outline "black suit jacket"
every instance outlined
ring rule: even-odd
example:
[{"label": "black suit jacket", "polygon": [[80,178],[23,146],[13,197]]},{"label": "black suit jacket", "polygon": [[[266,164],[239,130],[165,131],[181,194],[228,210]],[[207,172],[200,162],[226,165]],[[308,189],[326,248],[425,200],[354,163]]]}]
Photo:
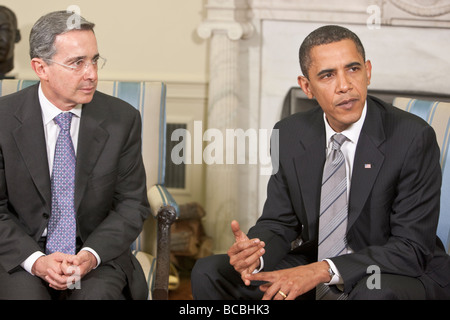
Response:
[{"label": "black suit jacket", "polygon": [[[130,105],[116,98],[96,92],[91,102],[83,106],[80,124],[77,152],[75,192],[75,204],[77,224],[77,234],[85,246],[93,248],[100,256],[102,263],[117,263],[126,273],[134,297],[141,298],[146,288],[145,280],[136,260],[130,251],[130,246],[139,234],[149,211],[146,189],[145,173],[141,153],[141,120],[139,112]],[[38,241],[47,225],[51,212],[51,198],[50,179],[41,111],[38,96],[38,84],[16,93],[0,98],[0,265],[8,272],[17,267],[33,252],[41,250]]]},{"label": "black suit jacket", "polygon": [[[332,258],[343,278],[345,292],[350,292],[357,282],[369,274],[368,266],[377,265],[382,272],[403,275],[421,279],[430,298],[442,294],[441,288],[447,286],[447,293],[450,280],[450,257],[445,253],[442,243],[436,236],[440,202],[441,170],[439,163],[439,150],[433,129],[421,119],[372,97],[368,97],[366,118],[362,128],[355,155],[349,198],[347,241],[354,253]],[[290,250],[292,241],[300,236],[302,243],[296,250],[308,257],[311,262],[317,259],[318,226],[322,172],[326,156],[326,143],[323,113],[319,107],[309,112],[294,114],[276,124],[275,129],[279,129],[279,171],[269,179],[267,197],[262,216],[249,232],[249,237],[259,237],[266,242],[265,268],[272,269]]]}]

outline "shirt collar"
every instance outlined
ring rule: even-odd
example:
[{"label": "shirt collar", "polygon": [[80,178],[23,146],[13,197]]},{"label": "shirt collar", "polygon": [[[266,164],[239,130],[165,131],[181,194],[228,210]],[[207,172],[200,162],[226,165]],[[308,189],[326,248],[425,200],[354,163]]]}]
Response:
[{"label": "shirt collar", "polygon": [[[56,116],[62,112],[62,111],[50,102],[45,96],[42,90],[41,85],[40,83],[39,85],[38,94],[42,112],[44,125],[46,125],[53,120]],[[80,117],[81,117],[82,108],[82,104],[77,104],[71,111],[75,116]]]},{"label": "shirt collar", "polygon": [[[357,144],[362,127],[363,126],[367,111],[367,101],[366,101],[360,118],[359,120],[351,125],[345,130],[341,132],[341,133],[345,135],[349,141],[355,144]],[[330,141],[331,137],[336,133],[331,127],[328,123],[325,113],[324,114],[324,121],[325,125],[327,146]]]}]

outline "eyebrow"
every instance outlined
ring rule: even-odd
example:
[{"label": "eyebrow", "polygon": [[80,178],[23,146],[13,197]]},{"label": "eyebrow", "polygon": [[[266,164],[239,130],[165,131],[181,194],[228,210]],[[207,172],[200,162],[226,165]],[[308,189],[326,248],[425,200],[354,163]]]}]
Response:
[{"label": "eyebrow", "polygon": [[[67,59],[66,61],[69,62],[74,62],[79,60],[83,60],[87,58],[87,56],[79,56],[75,57],[72,57]],[[92,59],[95,59],[100,57],[100,55],[98,52],[97,55],[96,53]]]},{"label": "eyebrow", "polygon": [[[321,70],[317,75],[319,77],[325,74],[334,72],[337,70],[335,69],[323,69],[325,70]],[[351,68],[355,66],[361,66],[361,63],[360,63],[356,61],[354,62],[352,62],[344,66],[345,69]]]}]

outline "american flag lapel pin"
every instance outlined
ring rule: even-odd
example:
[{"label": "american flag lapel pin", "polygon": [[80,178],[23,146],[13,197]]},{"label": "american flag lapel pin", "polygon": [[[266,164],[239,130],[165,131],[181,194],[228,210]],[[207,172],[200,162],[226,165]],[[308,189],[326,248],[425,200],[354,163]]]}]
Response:
[{"label": "american flag lapel pin", "polygon": [[364,168],[367,169],[371,169],[372,167],[373,166],[369,163],[368,163],[364,165]]}]

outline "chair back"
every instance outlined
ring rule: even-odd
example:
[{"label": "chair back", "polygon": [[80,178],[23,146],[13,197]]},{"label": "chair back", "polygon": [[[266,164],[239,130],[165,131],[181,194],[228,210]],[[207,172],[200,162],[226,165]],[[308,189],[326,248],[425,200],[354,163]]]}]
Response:
[{"label": "chair back", "polygon": [[440,214],[437,231],[437,234],[442,241],[448,253],[450,254],[450,167],[450,159],[449,155],[450,139],[450,103],[437,101],[427,101],[400,97],[393,100],[393,105],[399,108],[417,115],[429,123],[435,131],[438,144],[440,148],[440,161],[442,172],[441,202],[440,209]]}]

